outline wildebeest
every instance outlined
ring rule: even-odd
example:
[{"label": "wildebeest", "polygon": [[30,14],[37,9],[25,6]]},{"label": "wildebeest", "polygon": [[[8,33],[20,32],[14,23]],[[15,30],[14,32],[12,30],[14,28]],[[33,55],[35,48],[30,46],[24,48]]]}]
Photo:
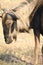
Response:
[{"label": "wildebeest", "polygon": [[[19,19],[16,19],[17,20],[17,28],[18,30],[22,30],[24,28],[25,30],[28,30],[29,24],[30,23],[30,28],[33,28],[34,31],[34,38],[35,38],[35,51],[34,52],[35,52],[35,63],[34,64],[37,65],[37,62],[38,62],[38,53],[39,53],[39,49],[38,49],[40,45],[40,33],[43,35],[43,6],[42,5],[40,5],[41,3],[40,1],[42,1],[42,0],[37,0],[38,1],[37,4],[34,4],[33,6],[35,7],[31,9],[34,9],[36,11],[30,10],[26,7],[26,9],[27,9],[26,12],[28,11],[31,11],[31,12],[25,14],[31,15],[29,13],[31,13],[32,12],[31,16],[30,16],[30,21],[26,21],[26,19],[28,20],[29,18],[28,19],[27,18],[25,18],[25,15],[24,14],[25,12],[24,8],[20,9],[18,8],[17,11],[16,10],[13,10],[13,12],[15,11],[18,16],[21,17]],[[10,31],[10,33],[8,33],[9,34],[12,32],[10,30],[11,29],[11,26],[12,24],[8,26],[7,26],[7,28],[10,26],[10,29],[8,30],[8,32]],[[5,24],[3,27],[5,26],[5,28],[4,29],[6,28]],[[22,11],[24,11],[23,13],[21,13]],[[43,51],[43,47],[42,47],[42,51]],[[32,15],[33,17],[31,18]],[[9,15],[9,13],[7,13]],[[22,19],[24,17],[24,19]],[[10,16],[12,17],[11,15]],[[9,40],[6,40],[9,41]],[[19,26],[19,25],[21,25]],[[12,40],[10,39],[10,40]],[[32,6],[32,5],[31,5]],[[35,5],[35,6],[34,5]],[[31,8],[31,7],[30,7]],[[35,9],[34,8],[35,8]],[[21,12],[20,11],[21,11]],[[33,11],[33,12],[32,11]],[[13,14],[13,13],[12,13]],[[23,15],[22,14],[23,14]],[[23,17],[22,16],[23,16]],[[8,17],[9,18],[9,17]],[[15,21],[15,20],[14,20]],[[12,22],[11,22],[12,23]],[[13,26],[12,26],[13,27]],[[7,33],[7,32],[6,32]],[[5,34],[5,33],[4,33]],[[7,36],[6,36],[7,37]],[[43,52],[42,53],[43,53]]]},{"label": "wildebeest", "polygon": [[[12,10],[8,12],[6,9],[3,10],[4,11],[4,14],[2,15],[2,24],[3,24],[4,39],[5,38],[5,41],[9,41],[9,44],[13,38],[11,40],[10,38],[12,37],[13,34],[15,34],[13,33],[13,34],[11,32],[12,31],[12,28],[14,30],[14,27],[15,25],[17,26],[15,28],[17,28],[18,31],[24,31],[24,30],[26,31],[29,32],[28,28],[29,29],[29,19],[28,19],[28,16],[30,14],[30,12],[28,12],[29,10],[30,9],[30,11],[33,11],[33,10],[35,6],[33,8],[32,10],[30,8],[32,7],[31,7],[28,9],[29,6],[30,6],[30,3],[28,4],[28,2],[23,2],[23,3],[21,3],[22,4],[14,9],[13,9]],[[8,37],[8,36],[11,36],[11,37]],[[6,31],[6,29],[8,30]],[[34,2],[31,5],[32,5]],[[15,14],[15,13],[17,13]],[[18,15],[16,16],[16,15]],[[14,20],[14,19],[16,19]],[[36,4],[35,5],[36,5]],[[14,22],[15,21],[15,22]],[[16,23],[16,24],[15,23]],[[15,37],[16,37],[16,36]],[[7,43],[8,43],[8,42]]]}]

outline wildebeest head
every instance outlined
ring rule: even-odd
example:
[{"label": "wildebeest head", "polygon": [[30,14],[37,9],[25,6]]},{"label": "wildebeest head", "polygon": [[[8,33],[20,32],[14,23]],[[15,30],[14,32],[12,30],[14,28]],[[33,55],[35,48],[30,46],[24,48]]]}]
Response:
[{"label": "wildebeest head", "polygon": [[[3,30],[5,41],[5,42],[9,44],[10,43],[14,40],[13,39],[12,34],[14,29],[17,30],[17,19],[18,19],[15,14],[11,13],[4,13],[2,17],[2,20]],[[15,37],[16,39],[16,36]]]}]

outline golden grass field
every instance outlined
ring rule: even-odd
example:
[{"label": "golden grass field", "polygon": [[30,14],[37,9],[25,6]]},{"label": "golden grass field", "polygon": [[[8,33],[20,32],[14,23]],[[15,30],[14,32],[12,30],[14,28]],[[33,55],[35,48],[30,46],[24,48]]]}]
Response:
[{"label": "golden grass field", "polygon": [[[30,30],[30,33],[24,32],[26,33],[17,33],[17,41],[14,41],[10,44],[6,44],[4,40],[3,29],[2,25],[2,21],[0,18],[0,65],[33,65],[34,59],[34,47],[35,43],[34,38],[33,30]],[[19,5],[19,3],[23,2],[21,1],[26,1],[24,0],[0,0],[1,7],[4,8],[11,9]],[[41,35],[40,40],[41,38],[40,45],[40,49],[39,56],[40,54],[39,59],[39,65],[42,65],[42,61],[41,52],[41,47],[43,42],[43,38]]]}]

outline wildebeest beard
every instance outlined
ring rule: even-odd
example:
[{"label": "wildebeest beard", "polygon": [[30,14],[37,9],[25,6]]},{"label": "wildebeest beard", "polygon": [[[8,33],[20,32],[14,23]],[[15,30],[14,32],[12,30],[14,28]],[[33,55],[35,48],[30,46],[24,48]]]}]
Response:
[{"label": "wildebeest beard", "polygon": [[17,18],[15,14],[11,13],[5,13],[5,15],[3,14],[4,15],[2,19],[3,30],[5,42],[8,44],[12,42],[14,38],[16,41],[17,36],[16,38],[17,25]]}]

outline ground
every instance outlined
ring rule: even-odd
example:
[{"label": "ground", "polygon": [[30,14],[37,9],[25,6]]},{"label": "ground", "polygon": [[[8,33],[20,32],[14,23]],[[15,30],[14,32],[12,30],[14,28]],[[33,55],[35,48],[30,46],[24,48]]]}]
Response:
[{"label": "ground", "polygon": [[[34,59],[34,44],[35,46],[34,37],[33,30],[30,30],[30,33],[24,32],[26,33],[17,33],[17,41],[14,41],[10,44],[6,44],[4,40],[3,29],[2,25],[2,21],[0,18],[0,65],[33,65]],[[1,6],[3,8],[11,9],[19,5],[19,3],[20,3],[25,0],[0,0]],[[39,59],[39,65],[42,65],[42,61],[41,52],[41,47],[43,42],[43,38],[41,34],[40,36],[42,37],[40,37],[41,41],[40,42],[40,46]],[[13,4],[12,5],[12,3],[13,3]]]}]

